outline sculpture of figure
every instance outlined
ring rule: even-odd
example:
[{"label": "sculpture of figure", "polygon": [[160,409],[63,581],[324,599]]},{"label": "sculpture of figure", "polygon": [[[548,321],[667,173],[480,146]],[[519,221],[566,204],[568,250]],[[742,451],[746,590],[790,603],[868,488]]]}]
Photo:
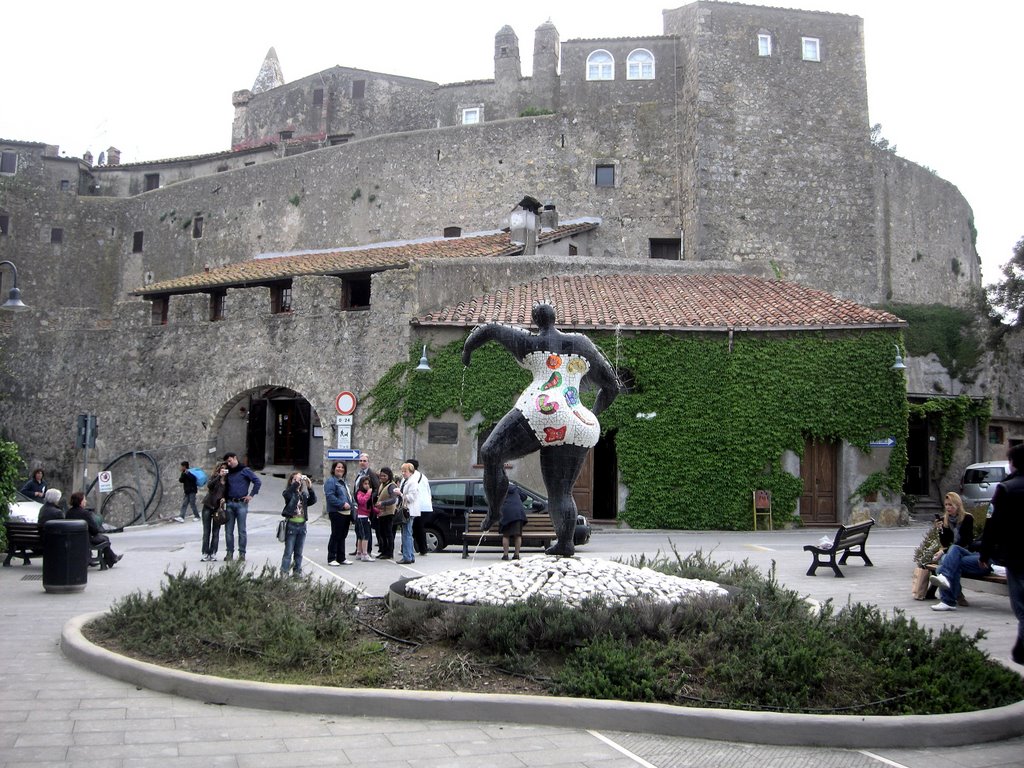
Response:
[{"label": "sculpture of figure", "polygon": [[[577,512],[572,490],[589,450],[600,438],[600,428],[596,416],[609,406],[619,392],[619,383],[613,367],[590,339],[578,333],[564,333],[554,328],[555,310],[550,304],[540,303],[533,307],[532,318],[539,331],[532,333],[522,328],[493,323],[476,327],[466,340],[462,355],[463,364],[469,366],[473,351],[487,341],[496,341],[507,349],[521,365],[532,373],[533,380],[510,411],[497,424],[481,448],[484,470],[483,483],[488,506],[484,529],[498,521],[509,483],[504,467],[505,462],[539,450],[542,474],[549,500],[548,509],[558,540],[547,550],[548,554],[570,557],[574,555],[574,535]],[[579,395],[581,382],[588,375],[599,391],[592,411],[583,406]]]}]

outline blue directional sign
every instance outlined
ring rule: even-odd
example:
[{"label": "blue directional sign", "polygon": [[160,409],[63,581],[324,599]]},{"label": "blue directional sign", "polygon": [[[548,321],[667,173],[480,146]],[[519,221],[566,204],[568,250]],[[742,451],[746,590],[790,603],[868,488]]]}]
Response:
[{"label": "blue directional sign", "polygon": [[346,461],[351,461],[358,460],[361,451],[357,449],[328,449],[327,454],[327,460]]},{"label": "blue directional sign", "polygon": [[869,446],[874,447],[893,447],[896,445],[896,441],[894,437],[890,437],[882,439],[869,441]]}]

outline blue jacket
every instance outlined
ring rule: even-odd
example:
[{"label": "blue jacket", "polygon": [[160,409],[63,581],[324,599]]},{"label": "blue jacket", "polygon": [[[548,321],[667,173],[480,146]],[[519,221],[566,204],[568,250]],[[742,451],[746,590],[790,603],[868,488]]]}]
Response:
[{"label": "blue jacket", "polygon": [[[227,499],[241,498],[249,495],[254,496],[259,492],[261,485],[261,481],[257,475],[248,467],[244,467],[240,465],[233,470],[229,468],[227,479],[227,491],[226,495]],[[252,485],[252,491],[250,495],[249,491],[250,482]]]},{"label": "blue jacket", "polygon": [[[331,475],[324,481],[324,493],[326,500],[328,513],[333,512],[346,515],[351,514],[355,506],[348,488],[346,484],[343,480],[338,480],[335,476]],[[349,510],[344,510],[344,504],[349,504]]]}]

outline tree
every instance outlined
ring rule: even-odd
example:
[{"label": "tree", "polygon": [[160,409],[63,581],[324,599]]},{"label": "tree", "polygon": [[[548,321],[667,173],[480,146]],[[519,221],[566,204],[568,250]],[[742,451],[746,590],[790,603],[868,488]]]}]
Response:
[{"label": "tree", "polygon": [[987,288],[988,297],[992,305],[999,309],[1013,326],[1024,326],[1024,236],[1015,244],[1011,260],[1002,266],[1003,279],[995,284]]},{"label": "tree", "polygon": [[870,127],[869,139],[872,145],[881,150],[886,152],[895,153],[897,149],[896,145],[890,145],[889,141],[882,136],[882,127],[881,123],[876,123]]}]

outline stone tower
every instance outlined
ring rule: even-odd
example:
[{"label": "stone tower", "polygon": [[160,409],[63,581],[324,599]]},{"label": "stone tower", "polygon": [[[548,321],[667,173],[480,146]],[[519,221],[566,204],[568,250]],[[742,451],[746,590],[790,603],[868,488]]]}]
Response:
[{"label": "stone tower", "polygon": [[495,82],[499,89],[517,85],[521,78],[521,65],[518,36],[509,25],[504,25],[495,36],[495,47],[494,62]]},{"label": "stone tower", "polygon": [[557,109],[559,49],[560,43],[558,31],[550,19],[535,30],[532,79],[533,95],[533,106],[546,109]]}]

